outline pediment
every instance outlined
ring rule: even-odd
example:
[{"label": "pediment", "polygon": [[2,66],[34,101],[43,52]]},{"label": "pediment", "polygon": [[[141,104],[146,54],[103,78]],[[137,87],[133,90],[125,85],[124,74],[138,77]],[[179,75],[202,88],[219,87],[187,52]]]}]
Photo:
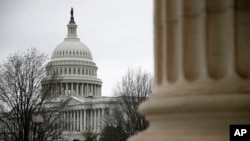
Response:
[{"label": "pediment", "polygon": [[69,106],[82,104],[82,102],[76,98],[75,97],[71,97],[69,98],[65,101],[63,105],[65,106]]}]

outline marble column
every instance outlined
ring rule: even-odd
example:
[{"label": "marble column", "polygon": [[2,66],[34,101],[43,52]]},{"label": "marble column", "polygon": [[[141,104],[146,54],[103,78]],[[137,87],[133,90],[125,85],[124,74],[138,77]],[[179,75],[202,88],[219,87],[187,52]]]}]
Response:
[{"label": "marble column", "polygon": [[94,89],[95,87],[94,91],[96,92],[94,92],[95,96],[98,96],[97,91],[97,85],[95,83],[94,87],[95,85]]},{"label": "marble column", "polygon": [[86,96],[86,90],[87,92],[86,83],[84,83],[84,84],[84,94],[82,95]]},{"label": "marble column", "polygon": [[72,126],[72,131],[75,131],[75,111],[73,109],[72,114],[72,123],[73,121]]},{"label": "marble column", "polygon": [[100,109],[98,107],[97,112],[97,130],[99,133],[100,129]]},{"label": "marble column", "polygon": [[78,131],[82,130],[81,129],[81,110],[79,108],[78,113]]},{"label": "marble column", "polygon": [[92,132],[93,128],[93,111],[94,110],[90,109],[90,129]]},{"label": "marble column", "polygon": [[89,86],[87,82],[86,87],[86,92],[85,96],[88,96],[89,92],[89,87],[88,89]]},{"label": "marble column", "polygon": [[63,126],[63,130],[66,130],[67,124],[67,120],[66,111],[62,112],[64,113]]},{"label": "marble column", "polygon": [[87,124],[86,119],[87,118],[86,113],[86,109],[84,109],[84,119],[83,117],[84,121],[84,124],[83,122],[84,127],[83,131],[86,131],[87,126],[85,125]]},{"label": "marble column", "polygon": [[84,83],[80,83],[82,84],[80,85],[81,87],[81,91],[80,89],[81,93],[80,91],[81,94],[79,95],[83,96],[84,91],[83,87]]},{"label": "marble column", "polygon": [[64,96],[63,93],[64,95],[63,90],[63,83],[60,83],[60,95],[63,96]]},{"label": "marble column", "polygon": [[82,114],[83,114],[81,109],[80,111],[80,131],[83,131],[83,119]]},{"label": "marble column", "polygon": [[74,93],[74,83],[71,83],[71,97]]},{"label": "marble column", "polygon": [[80,95],[79,94],[79,83],[76,83],[76,96]]},{"label": "marble column", "polygon": [[79,128],[78,129],[79,124],[78,120],[79,122],[79,117],[78,110],[75,110],[76,118],[75,116],[76,123],[75,121],[76,125],[75,130],[76,132]]},{"label": "marble column", "polygon": [[250,124],[250,59],[250,37],[250,6],[248,0],[154,0],[155,11],[154,24],[154,35],[155,43],[154,47],[155,53],[155,84],[153,89],[153,93],[146,102],[142,103],[139,107],[139,111],[150,123],[147,129],[128,139],[130,141],[150,141],[154,140],[161,141],[171,140],[178,141],[229,141],[229,124]]},{"label": "marble column", "polygon": [[69,118],[68,115],[68,111],[66,111],[66,131],[69,131],[69,127],[68,129],[69,125],[69,120],[68,122]]},{"label": "marble column", "polygon": [[95,108],[93,112],[94,116],[94,127],[93,129],[95,132],[96,128],[96,118],[97,120],[96,115],[96,110]]},{"label": "marble column", "polygon": [[[105,118],[104,115],[105,108],[102,108],[101,111],[101,119],[104,119]],[[102,122],[101,126],[104,126],[104,122]]]},{"label": "marble column", "polygon": [[68,83],[66,82],[65,84],[66,88],[65,95],[68,96],[69,89],[68,88]]}]

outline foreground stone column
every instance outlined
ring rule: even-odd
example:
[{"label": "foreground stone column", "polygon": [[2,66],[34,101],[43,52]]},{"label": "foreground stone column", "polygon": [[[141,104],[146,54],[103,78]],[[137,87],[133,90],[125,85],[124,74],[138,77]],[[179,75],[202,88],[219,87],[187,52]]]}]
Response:
[{"label": "foreground stone column", "polygon": [[155,84],[153,93],[146,102],[140,105],[139,112],[144,115],[151,125],[144,131],[129,139],[129,141],[223,141],[229,141],[229,124],[250,124],[250,43],[250,3],[246,0],[155,0],[155,25],[154,29],[155,33]]}]

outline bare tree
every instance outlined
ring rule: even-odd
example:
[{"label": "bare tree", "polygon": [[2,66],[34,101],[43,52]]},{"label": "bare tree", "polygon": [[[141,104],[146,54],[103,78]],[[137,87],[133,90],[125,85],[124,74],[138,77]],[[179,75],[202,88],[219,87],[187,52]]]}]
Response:
[{"label": "bare tree", "polygon": [[[143,72],[140,67],[138,70],[129,69],[124,76],[123,76],[121,81],[117,83],[116,87],[114,90],[114,95],[116,95],[118,100],[118,104],[117,108],[114,108],[106,119],[106,126],[103,131],[102,138],[113,137],[111,136],[109,131],[109,135],[108,135],[104,133],[108,133],[104,130],[107,129],[111,131],[111,128],[113,128],[114,136],[118,134],[115,132],[120,132],[119,135],[123,135],[123,137],[119,137],[119,141],[124,141],[127,137],[137,133],[138,132],[144,129],[148,126],[148,123],[143,116],[138,113],[137,111],[139,104],[147,99],[148,95],[152,93],[153,78],[151,74],[146,72]],[[114,138],[114,140],[117,140],[118,138]],[[111,139],[109,138],[109,140],[113,140]]]},{"label": "bare tree", "polygon": [[[49,77],[45,80],[43,80],[46,74],[46,70],[45,66],[48,58],[47,56],[43,54],[38,52],[35,48],[31,48],[25,52],[19,52],[9,56],[6,62],[0,65],[0,134],[0,140],[11,141],[44,141],[50,139],[54,139],[58,137],[62,132],[64,124],[60,124],[60,105],[49,102],[53,95],[52,93],[54,88],[53,89],[51,84],[61,81],[56,74]],[[48,87],[42,89],[41,82],[46,83]]]}]

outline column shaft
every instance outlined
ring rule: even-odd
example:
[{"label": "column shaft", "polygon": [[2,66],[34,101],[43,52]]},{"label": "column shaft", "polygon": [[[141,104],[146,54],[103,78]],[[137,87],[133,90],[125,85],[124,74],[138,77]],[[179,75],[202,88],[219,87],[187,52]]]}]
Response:
[{"label": "column shaft", "polygon": [[86,124],[87,124],[86,120],[87,116],[86,115],[87,111],[86,113],[86,109],[84,109],[84,131],[85,131],[87,127]]},{"label": "column shaft", "polygon": [[80,95],[79,94],[79,83],[76,83],[76,96]]},{"label": "column shaft", "polygon": [[68,83],[66,81],[65,86],[66,84],[66,90],[65,95],[68,96],[69,89],[68,88]]},{"label": "column shaft", "polygon": [[80,111],[80,131],[83,131],[83,120],[82,113],[83,115],[82,110],[82,108]]}]

